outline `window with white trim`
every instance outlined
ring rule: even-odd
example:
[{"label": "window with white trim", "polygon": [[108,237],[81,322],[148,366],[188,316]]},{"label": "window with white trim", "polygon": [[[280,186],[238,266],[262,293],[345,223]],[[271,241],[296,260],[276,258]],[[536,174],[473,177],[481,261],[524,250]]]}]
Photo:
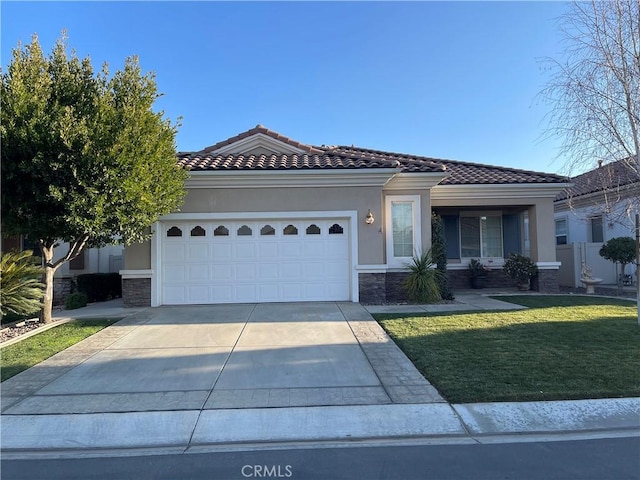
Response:
[{"label": "window with white trim", "polygon": [[470,215],[466,214],[460,216],[461,257],[465,258],[492,257],[503,257],[502,215]]},{"label": "window with white trim", "polygon": [[555,220],[555,229],[556,245],[566,245],[568,242],[567,218],[560,218]]},{"label": "window with white trim", "polygon": [[386,219],[386,230],[387,264],[393,268],[405,267],[415,254],[419,255],[421,251],[420,237],[421,233],[420,214],[420,196],[387,196],[385,201]]}]

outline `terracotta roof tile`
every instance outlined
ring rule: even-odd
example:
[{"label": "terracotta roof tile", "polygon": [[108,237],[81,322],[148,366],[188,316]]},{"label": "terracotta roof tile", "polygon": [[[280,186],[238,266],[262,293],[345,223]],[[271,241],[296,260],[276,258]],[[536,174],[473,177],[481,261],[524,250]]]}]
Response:
[{"label": "terracotta roof tile", "polygon": [[636,183],[640,183],[640,172],[634,167],[629,159],[623,159],[603,165],[590,171],[584,173],[575,177],[571,178],[572,187],[566,189],[556,197],[556,201],[564,200],[570,197],[577,197],[605,190],[614,190],[618,188]]},{"label": "terracotta roof tile", "polygon": [[351,147],[332,147],[334,152],[357,154],[365,156],[376,156],[398,161],[402,166],[402,170],[407,172],[418,171],[426,171],[434,165],[441,166],[449,175],[439,184],[444,185],[475,184],[554,183],[562,183],[567,181],[566,177],[553,174],[543,173],[518,169],[459,161],[426,157]]},{"label": "terracotta roof tile", "polygon": [[[191,170],[205,171],[210,170],[275,170],[298,169],[356,169],[389,168],[397,169],[402,172],[445,172],[449,173],[440,184],[444,185],[477,184],[562,183],[567,181],[566,177],[557,175],[489,165],[426,157],[347,146],[324,146],[320,147],[302,144],[259,125],[254,128],[197,152],[186,152],[178,153],[177,164]],[[215,150],[243,139],[257,133],[262,133],[280,141],[304,150],[304,154],[247,155],[237,153],[213,154]]]},{"label": "terracotta roof tile", "polygon": [[309,145],[303,144],[269,129],[259,124],[249,130],[205,148],[201,151],[209,153],[248,137],[260,133],[268,136],[274,139],[311,153],[322,153],[322,150],[313,147]]}]

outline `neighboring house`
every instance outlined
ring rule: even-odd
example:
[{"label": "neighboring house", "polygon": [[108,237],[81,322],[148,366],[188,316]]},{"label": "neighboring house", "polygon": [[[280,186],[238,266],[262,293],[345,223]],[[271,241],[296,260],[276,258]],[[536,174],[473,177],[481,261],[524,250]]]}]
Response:
[{"label": "neighboring house", "polygon": [[[62,303],[71,290],[71,283],[76,276],[87,273],[102,273],[117,272],[122,268],[123,246],[119,245],[112,245],[101,248],[92,248],[83,250],[75,259],[65,263],[56,271],[54,279],[54,304]],[[35,255],[39,255],[39,246],[22,235],[2,238],[2,251],[19,250],[33,250]],[[68,251],[68,243],[62,243],[55,250],[54,261],[62,257]]]},{"label": "neighboring house", "polygon": [[[412,256],[431,246],[431,212],[441,215],[445,225],[450,278],[454,288],[468,288],[468,261],[479,257],[496,271],[490,274],[495,285],[511,284],[500,270],[506,256],[512,252],[523,252],[527,236],[531,255],[540,268],[536,289],[546,292],[558,292],[552,200],[567,186],[564,176],[343,146],[310,146],[259,126],[197,152],[178,153],[177,164],[190,170],[185,201],[179,212],[164,216],[155,224],[151,241],[126,247],[122,273],[124,305],[153,305],[301,301],[359,301],[369,303],[397,302],[404,299],[401,284]],[[523,231],[525,213],[530,221],[528,235]]]},{"label": "neighboring house", "polygon": [[[619,273],[613,263],[599,256],[599,250],[603,243],[613,238],[626,236],[634,237],[634,216],[637,211],[640,195],[640,175],[627,161],[621,160],[601,166],[570,179],[572,185],[559,194],[554,203],[555,217],[555,233],[558,259],[563,263],[559,273],[560,285],[574,287],[581,286],[580,275],[583,262],[592,268],[594,277],[602,278],[604,284],[617,284]],[[635,266],[629,265],[626,270],[627,274],[634,273]]]}]

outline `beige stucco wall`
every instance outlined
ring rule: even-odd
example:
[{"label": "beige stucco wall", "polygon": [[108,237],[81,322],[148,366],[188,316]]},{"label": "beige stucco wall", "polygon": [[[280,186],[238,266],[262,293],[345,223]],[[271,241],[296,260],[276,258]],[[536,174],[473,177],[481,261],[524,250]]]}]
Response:
[{"label": "beige stucco wall", "polygon": [[144,270],[151,269],[151,245],[149,241],[144,243],[135,243],[124,248],[124,270]]},{"label": "beige stucco wall", "polygon": [[541,199],[528,208],[529,220],[529,230],[531,250],[531,258],[536,261],[543,262],[556,262],[555,228],[553,199]]}]

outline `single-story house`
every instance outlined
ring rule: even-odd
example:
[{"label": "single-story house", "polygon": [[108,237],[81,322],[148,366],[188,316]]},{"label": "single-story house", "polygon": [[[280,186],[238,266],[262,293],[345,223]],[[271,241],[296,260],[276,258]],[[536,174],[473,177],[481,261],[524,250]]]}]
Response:
[{"label": "single-story house", "polygon": [[[603,284],[614,284],[618,283],[620,273],[615,264],[600,257],[599,251],[604,242],[616,237],[635,237],[634,219],[640,205],[640,174],[629,158],[604,164],[600,163],[596,168],[571,178],[571,185],[557,195],[554,203],[555,219],[555,235],[558,259],[563,262],[559,272],[559,281],[562,286],[577,287],[582,286],[580,279],[583,262],[592,269],[594,277],[601,278]],[[638,281],[634,265],[627,265],[626,274],[631,276],[633,282]]]},{"label": "single-story house", "polygon": [[558,291],[553,201],[567,185],[565,177],[552,174],[344,146],[309,146],[259,125],[254,128],[196,152],[182,152],[177,155],[177,163],[191,172],[186,184],[187,195],[180,211],[162,217],[154,226],[151,241],[125,247],[122,275],[125,306],[298,301],[346,301],[376,303],[400,301],[404,294],[400,286],[413,255],[431,247],[431,212],[442,216],[445,227],[449,275],[453,288],[468,288],[468,262],[475,257],[491,267],[490,284],[503,285],[510,282],[500,270],[505,258],[511,252],[524,252],[525,240],[540,272],[534,287],[543,293]]}]

